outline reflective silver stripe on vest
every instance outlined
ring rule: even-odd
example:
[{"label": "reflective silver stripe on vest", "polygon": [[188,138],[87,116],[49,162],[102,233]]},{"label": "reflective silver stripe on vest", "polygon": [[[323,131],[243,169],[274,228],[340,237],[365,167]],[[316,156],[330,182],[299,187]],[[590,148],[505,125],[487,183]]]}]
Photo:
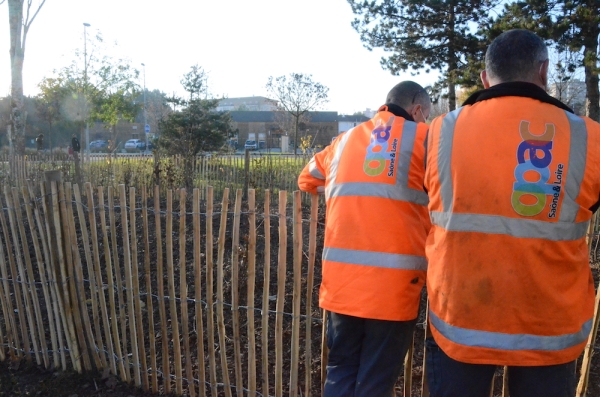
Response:
[{"label": "reflective silver stripe on vest", "polygon": [[579,194],[581,184],[583,180],[586,166],[587,148],[587,128],[583,119],[567,111],[564,111],[569,121],[571,134],[569,160],[566,182],[563,189],[563,199],[560,211],[560,216],[559,220],[562,222],[575,222],[577,214],[580,208],[579,204],[575,200]]},{"label": "reflective silver stripe on vest", "polygon": [[564,241],[577,240],[585,236],[588,228],[589,222],[569,223],[558,222],[554,223],[542,221],[526,219],[518,219],[501,216],[444,212],[434,212],[430,212],[432,223],[449,231],[468,232],[476,232],[492,234],[501,234],[521,238],[537,238],[555,241]]},{"label": "reflective silver stripe on vest", "polygon": [[394,185],[388,185],[376,183],[362,182],[353,182],[338,184],[330,187],[330,191],[331,197],[353,196],[374,197],[405,201],[418,204],[424,206],[428,204],[428,198],[425,193],[417,190],[408,188],[402,189]]},{"label": "reflective silver stripe on vest", "polygon": [[441,199],[444,211],[447,212],[451,211],[453,202],[453,189],[451,169],[451,164],[453,144],[454,132],[457,119],[463,108],[461,107],[449,113],[443,118],[439,137],[438,160],[438,172],[441,185]]},{"label": "reflective silver stripe on vest", "polygon": [[365,182],[351,182],[336,184],[335,178],[341,155],[350,134],[351,130],[343,137],[344,141],[339,144],[334,157],[331,163],[329,176],[330,181],[326,190],[326,198],[346,196],[379,197],[388,199],[405,201],[421,205],[427,205],[428,201],[428,195],[424,192],[408,187],[408,176],[416,135],[417,124],[409,121],[404,121],[398,158],[398,165],[396,171],[396,181],[395,185]]},{"label": "reflective silver stripe on vest", "polygon": [[331,196],[330,192],[331,188],[335,186],[335,182],[337,177],[337,173],[341,157],[346,144],[349,138],[355,129],[356,128],[352,128],[345,133],[341,138],[338,144],[333,158],[330,164],[329,171],[329,181],[328,185],[325,190],[325,196],[327,201]]},{"label": "reflective silver stripe on vest", "polygon": [[308,168],[310,175],[318,179],[325,180],[325,178],[316,165],[315,159],[313,156],[310,161],[308,165]]},{"label": "reflective silver stripe on vest", "polygon": [[541,336],[529,334],[509,334],[496,332],[473,330],[454,326],[445,322],[438,317],[431,310],[429,311],[431,324],[447,339],[455,343],[466,346],[506,350],[529,350],[558,351],[570,348],[579,345],[587,340],[592,327],[592,319],[584,323],[579,331],[575,333],[553,336]]},{"label": "reflective silver stripe on vest", "polygon": [[377,252],[324,247],[323,252],[323,260],[352,264],[394,269],[411,270],[427,270],[427,261],[425,257],[413,255],[396,254],[381,252]]}]

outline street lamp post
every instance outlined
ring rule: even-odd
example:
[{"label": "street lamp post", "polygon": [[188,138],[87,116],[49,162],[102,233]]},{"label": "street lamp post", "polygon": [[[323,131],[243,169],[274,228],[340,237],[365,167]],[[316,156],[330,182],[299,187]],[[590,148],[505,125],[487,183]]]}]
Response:
[{"label": "street lamp post", "polygon": [[146,150],[148,150],[148,139],[149,131],[147,131],[147,122],[146,101],[146,81],[145,76],[146,78],[145,69],[145,63],[140,63],[143,67],[143,83],[144,87],[143,96],[144,110],[143,114],[144,120],[144,130],[145,136]]},{"label": "street lamp post", "polygon": [[[83,23],[84,29],[84,98],[85,110],[84,115],[85,119],[85,144],[84,153],[89,157],[89,126],[87,118],[88,116],[88,102],[86,93],[88,80],[87,77],[87,35],[86,28],[91,26],[89,23]],[[83,157],[86,158],[85,154]]]}]

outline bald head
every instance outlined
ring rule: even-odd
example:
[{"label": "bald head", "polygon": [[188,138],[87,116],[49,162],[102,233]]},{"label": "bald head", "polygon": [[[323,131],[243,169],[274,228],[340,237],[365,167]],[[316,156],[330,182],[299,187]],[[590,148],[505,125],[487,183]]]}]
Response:
[{"label": "bald head", "polygon": [[485,58],[485,73],[482,73],[482,80],[487,80],[489,86],[501,83],[521,81],[533,83],[545,88],[547,80],[548,50],[542,39],[530,31],[521,29],[514,29],[503,33],[494,40],[487,50]]},{"label": "bald head", "polygon": [[431,105],[431,101],[429,96],[425,89],[417,83],[410,81],[403,81],[392,88],[388,94],[386,99],[386,103],[394,104],[402,108],[412,115],[414,120],[424,122],[430,113]]}]

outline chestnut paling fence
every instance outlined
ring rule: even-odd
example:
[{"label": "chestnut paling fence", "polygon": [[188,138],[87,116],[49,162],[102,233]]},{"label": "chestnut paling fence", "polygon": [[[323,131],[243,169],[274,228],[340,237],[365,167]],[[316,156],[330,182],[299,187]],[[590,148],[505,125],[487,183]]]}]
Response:
[{"label": "chestnut paling fence", "polygon": [[[44,366],[81,371],[97,368],[147,390],[196,396],[273,396],[321,395],[327,352],[323,337],[326,315],[318,310],[317,289],[320,278],[320,253],[322,249],[323,219],[316,196],[309,198],[310,205],[301,205],[301,193],[280,191],[274,201],[266,190],[263,200],[257,201],[255,191],[250,188],[244,201],[242,188],[230,193],[226,187],[217,201],[212,186],[202,191],[168,190],[163,195],[156,186],[151,194],[145,189],[83,186],[53,182],[2,189],[0,220],[0,360],[26,358]],[[405,359],[403,396],[428,396],[426,387],[414,392],[412,363],[424,354],[411,350]],[[590,342],[583,356],[578,396],[585,396],[593,346]],[[595,340],[598,322],[596,317],[591,341]],[[590,227],[590,233],[598,228],[596,219]],[[590,248],[597,243],[598,239],[590,239]]]}]

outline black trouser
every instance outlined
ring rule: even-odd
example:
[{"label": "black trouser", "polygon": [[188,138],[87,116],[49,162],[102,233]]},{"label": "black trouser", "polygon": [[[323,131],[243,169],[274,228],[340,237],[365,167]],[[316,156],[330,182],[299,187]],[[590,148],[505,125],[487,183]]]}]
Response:
[{"label": "black trouser", "polygon": [[388,397],[392,395],[394,385],[401,371],[406,353],[412,340],[416,319],[411,321],[393,321],[366,319],[330,312],[327,330],[327,344],[329,351],[326,380],[324,390],[324,397]]},{"label": "black trouser", "polygon": [[[445,354],[433,339],[426,339],[426,353],[427,379],[431,397],[489,397],[493,377],[497,366],[493,365],[471,364],[456,361]],[[573,361],[565,364],[546,366],[508,366],[508,381],[510,397],[571,397],[575,396],[576,379],[575,374],[576,363]]]}]

